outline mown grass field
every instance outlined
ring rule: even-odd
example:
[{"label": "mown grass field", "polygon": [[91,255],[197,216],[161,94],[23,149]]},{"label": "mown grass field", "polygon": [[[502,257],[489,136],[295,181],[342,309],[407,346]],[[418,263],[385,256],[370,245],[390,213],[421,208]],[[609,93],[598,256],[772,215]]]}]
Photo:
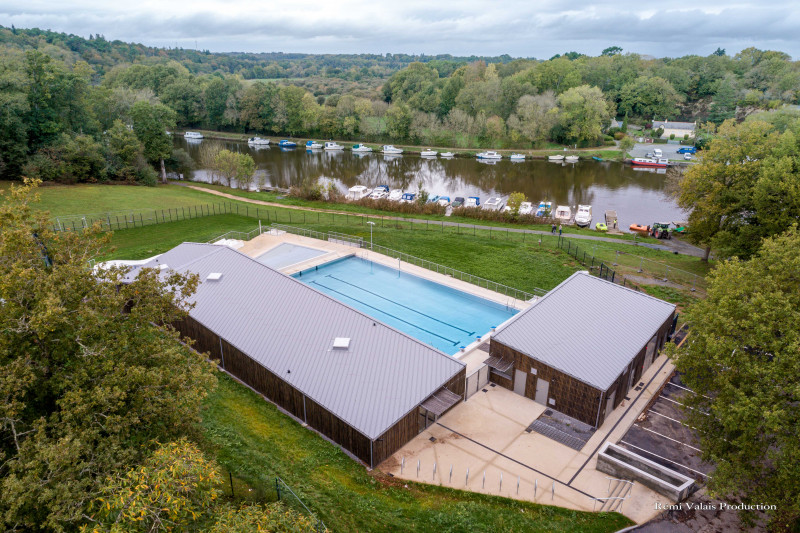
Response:
[{"label": "mown grass field", "polygon": [[377,471],[370,472],[332,444],[285,415],[258,395],[225,375],[220,375],[218,388],[206,400],[202,423],[203,445],[237,480],[234,491],[252,490],[253,499],[275,500],[275,476],[281,477],[324,523],[333,532],[370,532],[431,531],[472,533],[478,531],[519,532],[612,532],[633,524],[621,514],[580,512],[436,486],[396,480]]}]

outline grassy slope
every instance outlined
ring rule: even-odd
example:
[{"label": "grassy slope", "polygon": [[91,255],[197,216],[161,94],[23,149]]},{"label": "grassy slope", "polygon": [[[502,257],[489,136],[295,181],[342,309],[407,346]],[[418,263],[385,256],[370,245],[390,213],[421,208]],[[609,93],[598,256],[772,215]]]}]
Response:
[{"label": "grassy slope", "polygon": [[441,531],[456,532],[491,531],[547,531],[592,532],[615,531],[632,524],[627,518],[618,514],[579,512],[429,485],[401,482],[377,472],[369,472],[333,445],[278,411],[276,407],[226,376],[221,376],[219,388],[207,400],[203,416],[205,447],[213,452],[224,468],[248,484],[258,494],[268,499],[274,498],[274,478],[280,475],[325,523],[332,532],[379,531]]}]

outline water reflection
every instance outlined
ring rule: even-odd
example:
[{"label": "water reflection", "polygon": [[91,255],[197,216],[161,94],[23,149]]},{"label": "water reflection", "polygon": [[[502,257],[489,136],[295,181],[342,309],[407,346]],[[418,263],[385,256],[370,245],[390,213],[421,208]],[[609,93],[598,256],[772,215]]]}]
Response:
[{"label": "water reflection", "polygon": [[[640,171],[616,162],[582,161],[578,163],[567,163],[530,160],[522,162],[500,161],[482,161],[458,158],[423,158],[412,155],[388,155],[377,153],[355,154],[351,152],[255,147],[244,143],[204,140],[205,143],[216,142],[228,150],[249,153],[257,164],[257,177],[263,177],[265,185],[283,188],[300,185],[307,180],[333,183],[344,193],[350,187],[360,184],[371,188],[382,185],[416,192],[418,182],[433,195],[490,197],[506,196],[515,191],[523,192],[534,204],[544,200],[566,205],[591,204],[597,222],[606,209],[616,209],[619,214],[620,226],[624,228],[633,223],[649,224],[655,221],[685,220],[686,216],[666,193],[666,177],[664,173]],[[188,143],[180,137],[175,139],[175,145],[183,148],[198,162],[199,143]],[[204,170],[195,170],[193,180],[209,181],[209,174]]]}]

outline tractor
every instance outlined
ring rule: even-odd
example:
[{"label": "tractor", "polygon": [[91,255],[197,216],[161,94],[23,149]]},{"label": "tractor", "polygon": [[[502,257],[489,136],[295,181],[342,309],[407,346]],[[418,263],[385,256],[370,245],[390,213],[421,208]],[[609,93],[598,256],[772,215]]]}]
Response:
[{"label": "tractor", "polygon": [[672,231],[669,223],[660,223],[654,222],[651,226],[650,235],[658,239],[671,239],[671,235]]}]

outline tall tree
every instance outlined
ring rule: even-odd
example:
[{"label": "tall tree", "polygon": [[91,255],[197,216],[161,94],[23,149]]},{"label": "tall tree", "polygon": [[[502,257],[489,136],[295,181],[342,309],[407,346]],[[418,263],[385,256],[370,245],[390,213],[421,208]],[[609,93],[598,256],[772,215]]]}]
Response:
[{"label": "tall tree", "polygon": [[775,531],[789,531],[800,519],[800,422],[800,279],[797,274],[800,270],[800,232],[795,224],[784,234],[765,240],[759,252],[749,261],[734,260],[723,263],[711,272],[707,298],[694,304],[686,314],[692,329],[690,340],[675,355],[677,368],[681,371],[688,386],[697,393],[686,396],[688,423],[698,431],[704,458],[716,466],[709,480],[709,487],[716,496],[740,499],[747,504],[773,504],[778,509],[770,512]]},{"label": "tall tree", "polygon": [[172,150],[172,141],[167,131],[175,128],[175,111],[162,104],[151,104],[145,101],[138,101],[133,106],[130,113],[133,123],[134,131],[144,147],[144,155],[152,163],[160,163],[162,182],[166,183],[167,179],[164,161],[170,154]]},{"label": "tall tree", "polygon": [[576,141],[592,141],[598,139],[602,134],[602,129],[609,122],[611,115],[610,106],[599,88],[584,85],[567,90],[558,97],[559,115],[559,120],[566,133],[567,138]]}]

